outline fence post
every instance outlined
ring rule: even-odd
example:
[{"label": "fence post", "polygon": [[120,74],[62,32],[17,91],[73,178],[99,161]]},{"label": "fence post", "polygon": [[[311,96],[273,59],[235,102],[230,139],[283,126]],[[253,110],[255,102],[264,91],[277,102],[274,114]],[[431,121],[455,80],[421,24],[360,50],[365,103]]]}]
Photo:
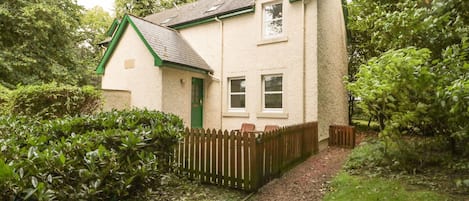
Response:
[{"label": "fence post", "polygon": [[307,158],[309,156],[309,152],[307,144],[308,144],[309,139],[307,130],[308,126],[305,124],[304,123],[301,127],[302,132],[301,145],[302,143],[301,152],[302,158]]},{"label": "fence post", "polygon": [[313,153],[315,153],[315,154],[319,152],[319,141],[318,126],[318,122],[313,122],[312,126],[313,138],[312,140],[313,144],[312,143],[313,149]]}]

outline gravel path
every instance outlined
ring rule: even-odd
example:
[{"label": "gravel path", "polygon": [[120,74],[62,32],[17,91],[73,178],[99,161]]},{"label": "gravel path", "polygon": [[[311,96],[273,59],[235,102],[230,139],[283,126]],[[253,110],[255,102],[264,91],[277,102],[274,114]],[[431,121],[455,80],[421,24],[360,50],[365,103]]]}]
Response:
[{"label": "gravel path", "polygon": [[328,183],[336,174],[341,168],[351,150],[347,149],[333,147],[329,147],[300,164],[286,173],[280,178],[274,180],[261,188],[258,193],[251,198],[250,201],[280,201],[284,200],[293,201],[310,201],[321,200],[326,192]]}]

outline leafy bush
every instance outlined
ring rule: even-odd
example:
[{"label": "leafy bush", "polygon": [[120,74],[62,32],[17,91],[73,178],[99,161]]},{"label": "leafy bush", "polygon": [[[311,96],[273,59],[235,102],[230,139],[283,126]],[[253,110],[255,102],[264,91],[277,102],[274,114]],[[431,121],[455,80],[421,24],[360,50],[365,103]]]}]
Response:
[{"label": "leafy bush", "polygon": [[348,84],[348,88],[355,96],[362,97],[359,105],[365,112],[378,120],[382,131],[379,135],[391,146],[399,145],[399,138],[404,134],[411,134],[431,136],[443,136],[447,142],[443,142],[454,153],[469,155],[469,128],[467,121],[469,114],[469,38],[464,38],[460,44],[448,47],[442,54],[442,60],[430,60],[431,52],[427,49],[417,49],[413,47],[389,51],[376,58],[372,58],[367,64],[360,67],[356,81]]},{"label": "leafy bush", "polygon": [[49,119],[66,116],[73,116],[81,114],[90,114],[96,111],[101,105],[101,97],[100,92],[91,86],[79,87],[60,85],[53,83],[49,84],[39,85],[19,86],[16,90],[12,91],[9,97],[6,109],[9,114],[33,116],[45,119]]},{"label": "leafy bush", "polygon": [[0,84],[0,113],[3,112],[5,105],[5,104],[8,100],[9,94],[10,94],[10,90]]},{"label": "leafy bush", "polygon": [[152,188],[158,188],[161,184],[161,178],[173,167],[170,161],[173,151],[173,146],[180,140],[183,129],[182,121],[177,116],[145,110],[133,110],[131,111],[115,111],[80,117],[69,117],[52,120],[35,120],[30,118],[6,116],[0,117],[0,200],[68,200],[133,200],[139,198]]}]

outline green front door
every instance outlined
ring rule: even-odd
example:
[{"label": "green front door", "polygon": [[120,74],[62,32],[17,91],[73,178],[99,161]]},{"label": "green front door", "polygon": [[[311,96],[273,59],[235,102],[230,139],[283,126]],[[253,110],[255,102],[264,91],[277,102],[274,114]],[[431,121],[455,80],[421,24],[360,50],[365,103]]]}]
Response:
[{"label": "green front door", "polygon": [[192,78],[191,102],[191,127],[194,128],[203,128],[203,96],[204,98],[203,89],[203,79],[196,78]]}]

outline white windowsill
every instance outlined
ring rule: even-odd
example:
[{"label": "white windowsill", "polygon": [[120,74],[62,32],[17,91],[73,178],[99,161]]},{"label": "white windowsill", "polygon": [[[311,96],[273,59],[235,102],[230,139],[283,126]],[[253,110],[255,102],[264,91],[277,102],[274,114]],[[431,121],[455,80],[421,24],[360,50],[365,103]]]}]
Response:
[{"label": "white windowsill", "polygon": [[249,113],[247,112],[231,112],[227,111],[229,112],[223,112],[222,115],[224,117],[240,117],[247,118],[249,117]]},{"label": "white windowsill", "polygon": [[278,37],[266,39],[263,39],[257,43],[257,46],[260,46],[270,44],[278,43],[282,42],[286,42],[288,41],[288,37],[286,36],[282,36]]},{"label": "white windowsill", "polygon": [[288,119],[288,113],[280,112],[261,112],[256,114],[256,116],[259,118],[264,118],[281,119]]}]

